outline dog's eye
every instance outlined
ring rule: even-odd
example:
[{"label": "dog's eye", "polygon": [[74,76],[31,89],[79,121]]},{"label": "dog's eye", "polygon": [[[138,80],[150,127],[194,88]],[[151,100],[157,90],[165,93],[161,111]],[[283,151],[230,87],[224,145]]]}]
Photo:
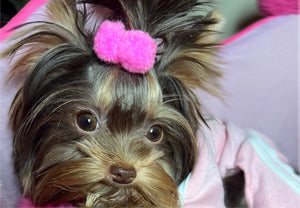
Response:
[{"label": "dog's eye", "polygon": [[98,122],[97,120],[92,114],[88,113],[82,113],[78,115],[77,119],[77,123],[80,128],[85,131],[93,131],[97,129],[98,127]]},{"label": "dog's eye", "polygon": [[155,125],[151,127],[147,133],[146,137],[152,142],[157,142],[161,140],[163,136],[163,131],[161,127],[162,126]]}]

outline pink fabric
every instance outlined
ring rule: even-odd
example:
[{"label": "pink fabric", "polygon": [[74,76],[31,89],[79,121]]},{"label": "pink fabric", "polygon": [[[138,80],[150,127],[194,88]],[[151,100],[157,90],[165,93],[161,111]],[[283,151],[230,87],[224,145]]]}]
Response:
[{"label": "pink fabric", "polygon": [[20,208],[54,208],[52,207],[61,208],[73,208],[73,206],[72,205],[68,203],[64,203],[56,206],[51,205],[43,206],[44,207],[39,206],[35,206],[30,199],[26,198],[22,198],[24,197],[20,198],[18,206]]},{"label": "pink fabric", "polygon": [[299,14],[299,0],[259,0],[258,3],[259,8],[262,13],[267,16],[278,15],[297,14]]},{"label": "pink fabric", "polygon": [[104,21],[101,25],[95,37],[94,42],[94,49],[99,58],[105,61],[120,64],[128,71],[134,73],[145,73],[152,69],[155,59],[156,49],[157,47],[154,40],[146,33],[142,31],[138,30],[134,30],[126,31],[123,23],[119,22]]},{"label": "pink fabric", "polygon": [[221,43],[221,44],[225,45],[230,44],[240,38],[244,36],[249,33],[255,29],[268,22],[280,16],[271,16],[266,18],[265,18],[256,22],[249,26],[244,29],[236,34],[228,38]]},{"label": "pink fabric", "polygon": [[270,16],[256,22],[234,35],[223,41],[222,44],[229,44],[250,32],[256,28],[268,22],[273,19],[278,17],[282,15],[295,14],[299,14],[299,0],[258,0],[258,4],[260,11],[266,16]]},{"label": "pink fabric", "polygon": [[[225,207],[224,202],[224,192],[222,188],[222,182],[220,173],[218,165],[216,161],[217,154],[214,143],[215,139],[224,138],[225,132],[224,126],[220,125],[215,126],[212,130],[215,133],[213,134],[207,129],[203,129],[204,137],[198,137],[198,144],[199,153],[197,161],[198,162],[196,167],[187,184],[184,203],[184,207],[194,208],[205,207],[216,207],[220,208]],[[210,139],[203,139],[208,138]]]},{"label": "pink fabric", "polygon": [[29,18],[32,13],[36,11],[39,7],[45,4],[48,0],[31,0],[7,23],[4,27],[0,29],[0,41],[2,41],[7,38],[7,37],[13,33],[13,28],[23,23]]},{"label": "pink fabric", "polygon": [[246,200],[249,207],[270,207],[274,208],[289,207],[296,207],[300,205],[300,177],[295,174],[290,166],[287,165],[286,160],[274,147],[267,139],[254,131],[246,131],[238,128],[230,124],[224,124],[218,121],[213,121],[209,123],[210,129],[204,128],[198,139],[199,143],[198,145],[200,153],[198,158],[198,162],[195,170],[187,183],[187,187],[185,193],[184,207],[190,208],[203,207],[225,207],[223,200],[223,188],[221,178],[226,176],[229,170],[234,168],[238,168],[244,171],[246,184],[245,189]]},{"label": "pink fabric", "polygon": [[274,163],[278,169],[283,172],[286,176],[290,177],[292,182],[296,188],[295,191],[288,183],[285,178],[280,177],[277,172],[272,169],[264,162],[251,142],[254,140],[259,140],[262,138],[249,137],[242,145],[236,159],[236,165],[243,170],[245,174],[246,184],[245,193],[247,202],[249,207],[270,207],[274,208],[291,207],[296,207],[300,205],[300,197],[299,193],[300,185],[300,180],[298,176],[292,172],[294,171],[288,171],[290,167],[285,169],[284,166],[280,166],[280,162],[284,163],[286,160],[276,151],[277,157],[269,157],[273,160],[269,163]]}]

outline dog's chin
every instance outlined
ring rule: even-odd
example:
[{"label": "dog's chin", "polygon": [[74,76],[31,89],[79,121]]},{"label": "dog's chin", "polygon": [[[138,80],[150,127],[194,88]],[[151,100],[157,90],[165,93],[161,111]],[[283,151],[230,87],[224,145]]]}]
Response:
[{"label": "dog's chin", "polygon": [[36,205],[41,206],[50,204],[57,205],[66,202],[71,202],[77,207],[179,207],[177,187],[174,181],[159,164],[152,165],[147,167],[143,167],[137,170],[137,177],[131,183],[125,184],[121,184],[114,182],[107,173],[104,179],[100,177],[106,171],[103,170],[92,161],[84,159],[78,162],[67,162],[68,164],[62,164],[64,168],[59,165],[50,169],[37,179],[37,182],[31,197]]},{"label": "dog's chin", "polygon": [[85,206],[90,207],[147,207],[155,205],[151,200],[147,198],[139,186],[134,182],[130,184],[121,184],[115,183],[109,180],[104,180],[99,182],[99,184],[94,187],[95,191],[88,193],[85,201],[77,201],[77,205]]},{"label": "dog's chin", "polygon": [[[85,203],[78,203],[79,206],[96,207],[168,207],[176,205],[177,207],[177,201],[175,198],[175,194],[172,194],[171,189],[169,194],[167,194],[169,200],[164,201],[164,199],[159,200],[154,198],[152,193],[149,197],[148,191],[143,189],[143,184],[140,185],[136,184],[119,186],[114,184],[110,184],[109,186],[105,185],[101,186],[102,192],[91,193],[88,194],[87,199]],[[106,189],[106,194],[102,191]],[[160,195],[156,195],[156,197],[160,197]],[[169,203],[173,200],[174,202]],[[158,194],[160,193],[155,193]]]}]

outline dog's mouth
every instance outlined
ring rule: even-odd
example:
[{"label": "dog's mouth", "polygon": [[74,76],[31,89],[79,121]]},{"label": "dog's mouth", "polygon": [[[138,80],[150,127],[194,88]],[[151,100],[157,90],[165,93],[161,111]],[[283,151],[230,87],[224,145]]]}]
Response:
[{"label": "dog's mouth", "polygon": [[139,186],[133,183],[129,184],[117,184],[106,180],[100,183],[102,183],[101,189],[97,191],[89,193],[86,198],[86,201],[84,202],[85,206],[90,207],[146,207],[153,207],[154,203],[149,200],[143,190],[139,188]]},{"label": "dog's mouth", "polygon": [[[76,199],[71,202],[75,207],[113,207],[117,208],[126,207],[168,207],[166,206],[162,206],[162,202],[156,200],[160,197],[158,192],[153,191],[154,193],[149,194],[152,190],[144,187],[144,184],[138,183],[133,182],[129,184],[119,184],[114,182],[106,179],[99,182],[99,184],[91,186],[91,191],[81,196],[83,197]],[[165,196],[169,195],[167,198],[172,201],[177,199],[173,193],[173,191],[169,189],[168,191],[164,193]]]},{"label": "dog's mouth", "polygon": [[142,167],[138,166],[134,170],[133,166],[128,166],[114,167],[117,163],[113,163],[106,168],[96,160],[89,158],[82,158],[76,160],[68,161],[46,170],[39,176],[35,188],[32,193],[32,197],[35,204],[40,205],[45,205],[53,203],[59,203],[70,202],[77,207],[167,207],[177,207],[178,203],[178,198],[177,187],[171,176],[161,164],[155,163]]}]

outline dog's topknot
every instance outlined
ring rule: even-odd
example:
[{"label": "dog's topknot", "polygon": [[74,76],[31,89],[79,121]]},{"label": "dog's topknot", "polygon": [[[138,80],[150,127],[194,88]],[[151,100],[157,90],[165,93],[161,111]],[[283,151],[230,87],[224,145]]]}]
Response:
[{"label": "dog's topknot", "polygon": [[[93,49],[94,36],[103,20],[114,20],[123,22],[127,30],[133,29],[147,32],[153,38],[160,41],[153,70],[160,84],[163,94],[164,100],[181,112],[189,120],[195,132],[198,127],[197,123],[198,118],[205,122],[200,109],[201,105],[194,93],[194,89],[201,89],[220,98],[222,92],[218,80],[222,77],[222,73],[217,69],[215,57],[217,52],[217,44],[214,37],[215,33],[214,26],[218,22],[213,13],[208,11],[211,5],[207,1],[199,0],[139,0],[84,0],[77,2],[73,0],[60,1],[52,0],[48,6],[48,15],[50,20],[46,22],[38,21],[25,24],[15,29],[22,29],[11,38],[23,38],[4,53],[13,55],[19,51],[22,51],[11,70],[11,77],[18,77],[23,74],[27,75],[40,60],[46,59],[50,52],[67,46],[71,52],[75,50],[90,57],[90,61],[97,59]],[[104,11],[104,18],[96,22],[94,26],[86,27],[91,16],[97,13],[98,6]],[[95,11],[91,5],[96,6]]]},{"label": "dog's topknot", "polygon": [[167,75],[179,80],[188,87],[199,87],[217,96],[218,93],[216,78],[220,78],[221,72],[217,71],[213,61],[215,55],[217,42],[211,36],[217,32],[212,29],[218,23],[218,19],[209,10],[211,5],[207,1],[199,0],[151,0],[153,1],[143,0],[139,1],[133,0],[87,0],[82,2],[84,2],[107,7],[112,11],[106,18],[113,20],[121,20],[126,25],[126,29],[133,29],[145,31],[153,38],[162,40],[159,46],[158,57],[155,67],[156,72],[162,76]]},{"label": "dog's topknot", "polygon": [[223,74],[217,69],[215,57],[217,52],[217,44],[214,37],[216,32],[213,27],[219,22],[213,12],[208,12],[211,6],[209,2],[201,0],[155,0],[151,1],[145,0],[138,1],[134,0],[87,0],[83,2],[104,6],[108,8],[112,11],[106,18],[112,20],[120,20],[125,23],[126,29],[135,29],[147,32],[153,38],[162,42],[158,45],[157,57],[154,69],[160,83],[166,103],[169,102],[186,117],[189,118],[190,123],[193,127],[194,131],[198,129],[197,120],[199,117],[205,124],[205,119],[201,112],[199,103],[194,93],[194,89],[200,89],[216,96],[221,97],[222,92],[218,80]]}]

